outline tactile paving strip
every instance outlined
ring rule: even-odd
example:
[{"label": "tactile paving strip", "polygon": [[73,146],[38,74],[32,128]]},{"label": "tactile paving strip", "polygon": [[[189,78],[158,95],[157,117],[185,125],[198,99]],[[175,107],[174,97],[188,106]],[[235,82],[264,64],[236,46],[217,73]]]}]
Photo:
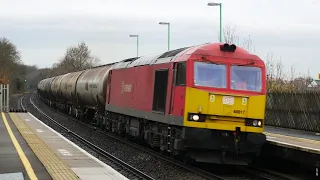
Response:
[{"label": "tactile paving strip", "polygon": [[79,177],[73,172],[71,168],[67,165],[42,141],[23,121],[17,114],[13,113],[9,113],[11,119],[23,137],[29,145],[32,150],[47,170],[53,179],[62,180],[67,179],[65,180],[79,179]]}]

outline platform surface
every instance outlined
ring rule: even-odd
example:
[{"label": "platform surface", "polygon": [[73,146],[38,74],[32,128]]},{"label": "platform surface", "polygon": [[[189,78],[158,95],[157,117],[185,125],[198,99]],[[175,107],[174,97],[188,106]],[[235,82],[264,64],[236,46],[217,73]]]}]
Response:
[{"label": "platform surface", "polygon": [[75,179],[94,180],[103,179],[110,180],[127,180],[127,178],[106,164],[102,162],[85,151],[81,148],[58,133],[29,113],[9,113],[8,115],[16,126],[24,138],[48,172],[54,179]]},{"label": "platform surface", "polygon": [[276,145],[285,147],[316,154],[320,154],[320,133],[315,133],[296,130],[282,128],[272,127],[265,127],[264,132],[266,134],[268,142]]},{"label": "platform surface", "polygon": [[[0,173],[0,179],[3,180],[10,179],[14,180],[33,179],[34,175],[39,179],[47,180],[52,179],[48,172],[30,148],[13,123],[8,116],[8,114],[2,114],[0,111]],[[27,164],[31,164],[31,169],[25,166],[29,165]],[[31,179],[28,175],[28,173],[31,173]],[[18,152],[15,146],[18,146]],[[15,140],[16,144],[13,144]]]}]

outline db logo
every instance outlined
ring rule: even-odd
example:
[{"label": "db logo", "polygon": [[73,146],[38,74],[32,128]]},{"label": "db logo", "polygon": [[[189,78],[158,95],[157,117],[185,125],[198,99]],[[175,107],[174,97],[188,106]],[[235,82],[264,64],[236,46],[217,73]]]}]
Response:
[{"label": "db logo", "polygon": [[122,81],[121,89],[121,93],[126,92],[131,92],[132,90],[132,85],[130,84],[124,84],[124,81]]}]

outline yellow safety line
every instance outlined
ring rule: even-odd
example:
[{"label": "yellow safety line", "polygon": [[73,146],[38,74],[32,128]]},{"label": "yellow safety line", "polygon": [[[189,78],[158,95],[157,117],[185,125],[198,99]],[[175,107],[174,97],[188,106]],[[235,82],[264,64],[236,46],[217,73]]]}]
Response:
[{"label": "yellow safety line", "polygon": [[28,175],[31,180],[38,180],[38,179],[32,168],[32,167],[28,159],[24,153],[16,138],[13,133],[7,120],[4,113],[2,111],[2,116],[3,120],[8,132],[10,137],[21,160],[26,170]]},{"label": "yellow safety line", "polygon": [[265,132],[263,133],[267,135],[267,136],[282,137],[283,137],[294,140],[299,140],[312,143],[315,144],[320,144],[320,141],[316,140],[309,139],[297,137],[290,136],[281,134],[278,134]]},{"label": "yellow safety line", "polygon": [[[18,114],[14,113],[8,113],[11,118],[11,119],[24,138],[28,144],[40,161],[44,166],[53,179],[80,179],[67,164],[60,157],[42,140],[40,138],[37,134],[35,134],[33,128],[32,130],[28,124],[29,123],[24,122],[20,116]],[[27,132],[34,132],[32,133],[25,133]]]}]

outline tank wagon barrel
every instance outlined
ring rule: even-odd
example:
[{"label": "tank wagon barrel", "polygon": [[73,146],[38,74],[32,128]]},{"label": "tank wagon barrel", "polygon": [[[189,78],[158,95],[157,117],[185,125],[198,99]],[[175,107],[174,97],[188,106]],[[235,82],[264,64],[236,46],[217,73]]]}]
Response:
[{"label": "tank wagon barrel", "polygon": [[51,84],[51,87],[52,95],[56,100],[61,101],[65,99],[64,95],[63,97],[62,94],[62,90],[61,83],[64,77],[68,76],[70,74],[68,73],[66,74],[65,74],[55,77]]},{"label": "tank wagon barrel", "polygon": [[85,71],[81,73],[76,83],[76,97],[79,102],[84,106],[94,109],[96,109],[104,111],[105,103],[105,99],[106,87],[105,85],[107,81],[108,75],[109,70],[111,66],[103,66],[101,67],[93,68]]},{"label": "tank wagon barrel", "polygon": [[56,77],[50,77],[52,78],[45,79],[45,81],[43,83],[43,90],[46,97],[50,100],[54,100],[54,97],[52,93],[51,85],[53,81],[55,78]]},{"label": "tank wagon barrel", "polygon": [[77,103],[76,94],[76,87],[77,81],[79,77],[84,71],[78,71],[80,72],[75,72],[67,74],[67,75],[62,78],[61,83],[60,90],[62,94],[61,94],[67,102],[76,103]]}]

